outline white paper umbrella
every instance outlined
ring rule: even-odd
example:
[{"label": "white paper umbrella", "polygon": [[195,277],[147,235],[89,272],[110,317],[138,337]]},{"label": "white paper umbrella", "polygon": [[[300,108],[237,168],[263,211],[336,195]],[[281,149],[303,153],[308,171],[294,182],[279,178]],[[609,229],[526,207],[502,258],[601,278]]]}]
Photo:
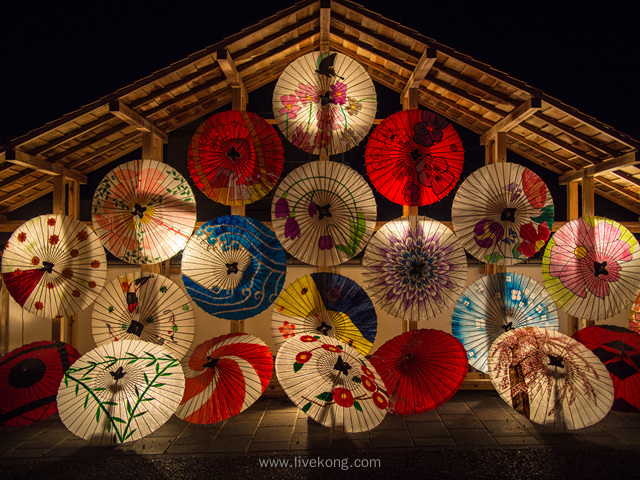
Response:
[{"label": "white paper umbrella", "polygon": [[369,431],[381,423],[387,411],[388,399],[382,383],[369,362],[353,348],[330,337],[302,335],[290,338],[281,346],[276,357],[276,375],[285,392],[292,401],[313,420],[333,429],[350,433]]},{"label": "white paper umbrella", "polygon": [[460,186],[455,196],[452,206],[452,221],[454,230],[466,250],[475,257],[485,262],[506,265],[512,265],[531,257],[544,246],[551,233],[554,216],[554,207],[550,192],[538,175],[522,166],[512,163],[498,163],[482,167],[471,174]]},{"label": "white paper umbrella", "polygon": [[59,389],[57,400],[60,417],[65,426],[76,435],[97,444],[111,444],[135,441],[151,433],[165,423],[175,411],[184,393],[184,375],[179,361],[172,357],[164,347],[137,340],[123,340],[102,345],[85,354],[66,372]]},{"label": "white paper umbrella", "polygon": [[20,306],[34,315],[47,318],[65,317],[75,314],[89,306],[99,294],[105,283],[107,265],[104,249],[96,236],[83,222],[67,216],[59,215],[42,215],[26,222],[13,233],[4,250],[2,257],[2,272],[4,281],[10,293]]},{"label": "white paper umbrella", "polygon": [[325,152],[331,155],[341,153],[355,146],[367,135],[374,121],[377,107],[377,101],[374,85],[364,68],[354,60],[340,53],[312,52],[295,60],[283,71],[274,89],[273,100],[274,115],[281,132],[297,147],[309,153],[318,154]]},{"label": "white paper umbrella", "polygon": [[626,308],[631,307],[640,287],[640,246],[632,233],[620,223],[601,217],[585,217],[567,223],[560,228],[549,242],[545,250],[542,262],[542,270],[545,287],[557,305],[571,315],[592,320],[604,319],[612,317]]},{"label": "white paper umbrella", "polygon": [[193,231],[196,220],[196,207],[192,189],[182,175],[170,165],[150,160],[135,160],[117,166],[105,176],[94,193],[92,208],[92,219],[96,234],[111,253],[126,262],[134,264],[153,264],[167,260],[183,249]]},{"label": "white paper umbrella", "polygon": [[554,428],[572,430],[587,427],[596,423],[606,416],[612,406],[614,397],[613,383],[606,368],[593,352],[576,340],[556,331],[534,327],[525,327],[506,332],[495,341],[489,352],[489,373],[494,386],[503,399],[517,411],[535,423]]},{"label": "white paper umbrella", "polygon": [[466,254],[452,231],[441,223],[426,217],[411,216],[394,220],[383,225],[373,236],[365,252],[363,259],[363,270],[364,286],[374,302],[379,304],[383,310],[396,317],[414,321],[432,318],[455,303],[464,287],[467,274]]},{"label": "white paper umbrella", "polygon": [[265,343],[255,336],[243,333],[232,333],[208,340],[196,346],[182,362],[185,373],[185,394],[175,415],[189,422],[199,424],[207,424],[219,422],[242,412],[256,401],[266,389],[272,376],[273,366],[273,356]]},{"label": "white paper umbrella", "polygon": [[357,255],[364,247],[374,232],[377,208],[373,192],[362,176],[346,165],[329,161],[314,161],[303,165],[292,171],[279,185],[273,199],[272,208],[272,217],[273,227],[285,250],[302,261],[315,265],[325,265],[330,266],[340,264]]},{"label": "white paper umbrella", "polygon": [[172,356],[179,360],[183,358],[192,343],[195,333],[195,317],[187,295],[173,282],[162,275],[136,272],[127,272],[108,284],[96,301],[92,315],[92,329],[94,341],[98,345],[121,340],[141,340],[164,346]]},{"label": "white paper umbrella", "polygon": [[470,365],[484,373],[488,373],[487,354],[493,342],[506,331],[516,328],[528,326],[536,326],[558,330],[558,317],[556,305],[543,287],[529,277],[515,273],[498,273],[482,277],[464,290],[454,309],[452,317],[452,332],[460,341],[467,351]]}]

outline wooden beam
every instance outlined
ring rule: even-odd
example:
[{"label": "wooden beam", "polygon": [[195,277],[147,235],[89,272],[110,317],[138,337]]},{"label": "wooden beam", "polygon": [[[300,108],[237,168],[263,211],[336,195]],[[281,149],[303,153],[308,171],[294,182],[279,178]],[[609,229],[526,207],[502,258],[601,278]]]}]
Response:
[{"label": "wooden beam", "polygon": [[541,99],[536,97],[532,97],[513,110],[480,137],[480,144],[484,145],[489,138],[495,137],[498,133],[509,132],[516,126],[520,124],[540,110],[542,103]]},{"label": "wooden beam", "polygon": [[18,165],[53,176],[62,176],[75,180],[82,184],[87,184],[87,176],[80,172],[49,161],[39,156],[29,154],[20,150],[10,149],[5,152],[5,157],[6,161]]},{"label": "wooden beam", "polygon": [[216,52],[215,57],[226,78],[228,84],[232,89],[232,96],[234,105],[231,107],[235,110],[246,110],[246,105],[248,102],[248,93],[242,80],[235,63],[229,51],[225,49],[221,49]]},{"label": "wooden beam", "polygon": [[437,50],[433,48],[426,48],[415,67],[400,95],[401,103],[404,101],[405,97],[409,95],[409,90],[419,88],[422,82],[431,68],[434,64],[437,58]]},{"label": "wooden beam", "polygon": [[111,101],[109,104],[109,113],[142,132],[150,133],[162,139],[163,143],[168,143],[168,135],[163,131],[141,115],[136,112],[121,101]]},{"label": "wooden beam", "polygon": [[147,160],[152,160],[160,162],[164,162],[164,157],[163,144],[162,139],[158,137],[152,133],[142,132],[142,159]]},{"label": "wooden beam", "polygon": [[581,185],[582,189],[582,208],[581,215],[582,217],[591,216],[595,215],[595,204],[594,177],[583,177]]},{"label": "wooden beam", "polygon": [[331,12],[331,7],[330,0],[320,0],[320,28],[319,47],[321,52],[328,52],[330,49],[330,34]]},{"label": "wooden beam", "polygon": [[606,160],[600,163],[577,170],[570,171],[560,176],[558,180],[559,184],[562,185],[588,177],[595,177],[596,175],[620,169],[626,167],[636,165],[640,162],[640,158],[637,151],[632,151],[610,160]]}]

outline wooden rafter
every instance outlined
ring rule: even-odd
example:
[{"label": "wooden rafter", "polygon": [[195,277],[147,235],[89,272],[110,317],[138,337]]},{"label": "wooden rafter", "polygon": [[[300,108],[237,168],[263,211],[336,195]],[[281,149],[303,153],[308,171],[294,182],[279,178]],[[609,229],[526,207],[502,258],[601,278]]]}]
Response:
[{"label": "wooden rafter", "polygon": [[592,165],[581,169],[568,172],[560,176],[558,181],[561,186],[571,182],[580,180],[586,177],[593,177],[600,174],[617,170],[621,168],[636,165],[640,162],[640,158],[637,151],[626,153],[616,158],[602,162],[596,165]]},{"label": "wooden rafter", "polygon": [[11,149],[4,152],[6,161],[18,165],[52,176],[61,176],[75,180],[82,184],[87,184],[87,176],[76,170],[65,167],[56,163],[52,163],[41,157],[18,150]]},{"label": "wooden rafter", "polygon": [[[414,69],[410,75],[401,93],[400,92],[401,103],[405,104],[412,105],[415,101],[409,99],[411,95],[416,95],[415,103],[417,104],[417,95],[420,85],[435,62],[437,58],[437,51],[432,48],[427,48],[423,52]],[[416,108],[412,106],[411,108]]]},{"label": "wooden rafter", "polygon": [[241,76],[229,51],[225,49],[217,50],[215,57],[226,79],[227,83],[231,88],[232,92],[232,108],[235,110],[245,110],[248,99],[248,93]]},{"label": "wooden rafter", "polygon": [[143,116],[139,114],[121,101],[111,101],[109,104],[109,111],[111,114],[142,132],[149,133],[161,139],[165,144],[168,143],[168,135]]},{"label": "wooden rafter", "polygon": [[501,120],[496,123],[480,137],[480,144],[483,145],[490,139],[494,138],[500,133],[506,133],[510,131],[516,126],[520,124],[542,108],[542,102],[540,98],[532,97],[527,100],[510,112]]}]

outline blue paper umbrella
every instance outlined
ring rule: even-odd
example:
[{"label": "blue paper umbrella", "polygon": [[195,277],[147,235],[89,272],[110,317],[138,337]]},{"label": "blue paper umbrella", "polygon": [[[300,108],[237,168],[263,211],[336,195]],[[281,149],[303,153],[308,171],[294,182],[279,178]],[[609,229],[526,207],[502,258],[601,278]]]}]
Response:
[{"label": "blue paper umbrella", "polygon": [[313,273],[297,280],[286,288],[275,302],[272,320],[272,331],[275,343],[279,346],[292,336],[299,335],[315,336],[322,335],[333,337],[354,347],[364,355],[369,353],[377,333],[377,316],[372,302],[366,292],[354,281],[339,274],[323,273]]},{"label": "blue paper umbrella", "polygon": [[282,288],[286,271],[286,257],[284,249],[275,235],[262,223],[246,217],[232,215],[219,217],[204,224],[192,236],[184,249],[182,261],[182,278],[188,293],[198,306],[210,314],[228,320],[242,320],[250,318],[262,312],[276,300]]},{"label": "blue paper umbrella", "polygon": [[452,319],[452,332],[461,342],[467,351],[470,365],[481,372],[488,373],[487,356],[492,343],[502,334],[510,330],[522,327],[533,326],[558,330],[558,318],[556,305],[541,284],[526,276],[514,273],[498,273],[482,277],[476,281],[463,292],[454,309]]}]

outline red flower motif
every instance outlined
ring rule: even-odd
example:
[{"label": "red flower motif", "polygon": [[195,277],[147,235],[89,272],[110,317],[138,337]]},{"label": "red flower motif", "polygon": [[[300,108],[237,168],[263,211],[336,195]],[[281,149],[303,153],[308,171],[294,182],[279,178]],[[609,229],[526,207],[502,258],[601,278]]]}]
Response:
[{"label": "red flower motif", "polygon": [[93,260],[91,263],[91,267],[95,269],[100,267],[100,261],[96,260]]},{"label": "red flower motif", "polygon": [[77,289],[73,291],[72,294],[75,297],[79,297],[81,296],[81,292]]},{"label": "red flower motif", "polygon": [[77,237],[78,241],[82,242],[87,240],[89,236],[88,232],[85,229],[77,234]]},{"label": "red flower motif", "polygon": [[68,268],[67,268],[62,271],[62,274],[65,278],[70,279],[73,277],[73,270]]},{"label": "red flower motif", "polygon": [[71,257],[77,257],[79,254],[79,250],[77,249],[72,249],[70,253]]},{"label": "red flower motif", "polygon": [[54,235],[56,234],[49,236],[49,242],[51,245],[55,245],[59,243],[59,239],[58,235]]},{"label": "red flower motif", "polygon": [[96,283],[95,281],[92,281],[88,282],[88,287],[92,289],[94,289],[96,287]]},{"label": "red flower motif", "polygon": [[345,388],[338,387],[333,390],[333,398],[337,405],[346,408],[352,407],[354,403],[354,399],[351,391]]},{"label": "red flower motif", "polygon": [[311,358],[312,357],[312,353],[308,351],[302,351],[304,352],[299,352],[296,357],[296,362],[300,363],[301,364],[307,363]]},{"label": "red flower motif", "polygon": [[21,242],[22,242],[26,241],[27,237],[27,234],[24,232],[20,232],[17,237],[17,239]]},{"label": "red flower motif", "polygon": [[34,256],[33,258],[32,256],[31,263],[33,265],[38,265],[40,263],[40,259],[36,256]]},{"label": "red flower motif", "polygon": [[47,288],[49,289],[53,289],[55,287],[54,283],[50,282],[48,283],[47,284]]},{"label": "red flower motif", "polygon": [[361,366],[362,373],[367,376],[371,378],[375,378],[374,375],[369,368],[365,366]]},{"label": "red flower motif", "polygon": [[34,306],[36,310],[42,310],[44,307],[43,303],[39,301],[37,302],[36,302]]},{"label": "red flower motif", "polygon": [[388,404],[387,399],[379,392],[374,392],[372,398],[372,399],[377,407],[381,409],[386,409]]},{"label": "red flower motif", "polygon": [[48,223],[49,226],[53,226],[57,223],[56,222],[55,218],[49,218],[47,223]]},{"label": "red flower motif", "polygon": [[309,343],[310,342],[316,342],[317,340],[316,338],[308,335],[304,335],[300,337],[300,340],[303,342]]},{"label": "red flower motif", "polygon": [[361,379],[363,387],[370,392],[374,392],[377,391],[377,386],[374,381],[370,380],[372,379],[366,376],[362,376]]},{"label": "red flower motif", "polygon": [[324,344],[323,343],[322,348],[330,352],[335,353],[342,353],[342,349],[339,348],[339,347],[329,344]]},{"label": "red flower motif", "polygon": [[284,338],[288,338],[294,336],[295,334],[294,332],[295,326],[287,321],[284,321],[282,326],[279,327],[279,330],[281,334],[282,334]]},{"label": "red flower motif", "polygon": [[520,235],[524,241],[516,248],[518,252],[524,255],[528,258],[532,257],[535,253],[542,248],[549,237],[551,233],[549,228],[546,222],[544,222],[539,225],[537,232],[534,224],[531,223],[523,225],[520,229]]}]

